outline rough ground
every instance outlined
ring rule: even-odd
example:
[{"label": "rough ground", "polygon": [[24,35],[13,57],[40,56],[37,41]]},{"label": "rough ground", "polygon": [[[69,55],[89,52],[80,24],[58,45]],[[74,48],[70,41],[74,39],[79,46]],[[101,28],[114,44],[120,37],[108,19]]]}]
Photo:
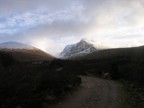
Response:
[{"label": "rough ground", "polygon": [[63,101],[57,105],[50,106],[46,106],[43,108],[129,108],[127,104],[126,103],[124,90],[122,89],[122,85],[110,80],[108,80],[92,77],[86,77],[82,76],[82,84],[80,88],[76,91],[70,95],[66,97],[64,101]]}]

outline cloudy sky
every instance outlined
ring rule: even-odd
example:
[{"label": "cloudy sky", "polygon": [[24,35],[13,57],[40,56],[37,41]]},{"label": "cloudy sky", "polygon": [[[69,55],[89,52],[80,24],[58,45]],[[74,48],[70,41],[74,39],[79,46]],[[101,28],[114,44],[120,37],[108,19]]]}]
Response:
[{"label": "cloudy sky", "polygon": [[144,45],[144,0],[0,0],[0,42],[15,41],[29,44],[35,46],[44,50],[51,54],[56,55],[65,47],[65,45],[74,43],[79,41],[80,39],[85,38],[91,39],[96,41],[99,43],[112,47],[128,47],[135,46]]}]

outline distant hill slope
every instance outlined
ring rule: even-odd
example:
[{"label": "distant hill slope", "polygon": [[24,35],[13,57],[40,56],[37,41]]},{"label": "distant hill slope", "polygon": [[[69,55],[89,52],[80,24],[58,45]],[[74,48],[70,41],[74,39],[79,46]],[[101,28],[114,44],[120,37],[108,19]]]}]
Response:
[{"label": "distant hill slope", "polygon": [[132,82],[136,82],[143,85],[144,83],[144,46],[140,46],[138,47],[124,48],[106,49],[98,51],[81,56],[76,56],[71,58],[67,58],[67,61],[70,61],[75,63],[76,64],[75,67],[76,69],[76,66],[81,68],[82,69],[78,72],[82,72],[82,74],[92,74],[97,76],[104,77],[108,75],[109,78],[116,79],[123,79],[128,80]]},{"label": "distant hill slope", "polygon": [[108,48],[107,47],[92,40],[84,39],[83,39],[78,42],[78,43],[70,45],[67,45],[61,53],[61,56],[65,58],[81,56],[86,55],[90,53],[91,53],[104,49]]},{"label": "distant hill slope", "polygon": [[49,54],[48,54],[45,52],[39,49],[29,45],[21,43],[15,42],[4,42],[6,43],[1,43],[0,46],[0,53],[3,52],[1,53],[6,53],[10,55],[15,59],[19,61],[27,62],[32,61],[47,61],[52,60],[55,58],[53,57]]},{"label": "distant hill slope", "polygon": [[0,49],[5,49],[3,48],[12,49],[37,49],[35,47],[25,44],[17,42],[3,42],[5,43],[0,43]]},{"label": "distant hill slope", "polygon": [[74,59],[83,59],[87,60],[96,59],[100,60],[100,59],[104,60],[105,59],[114,59],[112,60],[117,59],[125,59],[123,58],[136,61],[141,61],[143,60],[144,62],[144,46],[141,46],[139,47],[123,48],[107,49],[96,52],[90,53],[86,55],[73,58]]}]

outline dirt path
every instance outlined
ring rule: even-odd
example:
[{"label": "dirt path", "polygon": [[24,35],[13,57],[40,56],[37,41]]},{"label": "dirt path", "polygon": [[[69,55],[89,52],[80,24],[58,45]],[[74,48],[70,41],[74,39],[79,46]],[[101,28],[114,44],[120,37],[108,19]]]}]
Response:
[{"label": "dirt path", "polygon": [[121,85],[115,82],[110,80],[106,80],[98,78],[92,77],[84,77],[83,75],[82,80],[82,84],[80,88],[72,94],[67,97],[66,98],[63,102],[57,105],[49,107],[44,107],[47,108],[130,108],[123,102],[125,102],[124,97],[123,91]]}]

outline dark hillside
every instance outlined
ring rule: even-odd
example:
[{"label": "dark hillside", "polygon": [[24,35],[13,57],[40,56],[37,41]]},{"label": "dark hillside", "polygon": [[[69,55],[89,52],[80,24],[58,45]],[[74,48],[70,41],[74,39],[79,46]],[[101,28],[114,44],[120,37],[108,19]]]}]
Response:
[{"label": "dark hillside", "polygon": [[18,61],[24,62],[35,61],[50,61],[54,59],[54,57],[46,53],[41,50],[37,49],[32,50],[30,49],[1,49],[0,52],[9,54],[10,55],[15,59]]},{"label": "dark hillside", "polygon": [[103,77],[108,76],[114,79],[124,79],[132,81],[135,81],[144,84],[144,47],[142,46],[140,47],[129,48],[125,48],[111,49],[103,50],[89,54],[88,55],[75,58],[71,58],[72,61],[74,62],[74,61],[80,64],[80,67],[83,67],[83,73],[88,74],[92,74]]},{"label": "dark hillside", "polygon": [[72,70],[70,71],[66,68],[65,64],[61,64],[61,60],[50,61],[52,62],[47,61],[38,63],[38,64],[34,62],[21,62],[14,59],[9,53],[1,52],[0,55],[0,104],[0,108],[15,108],[19,107],[26,108],[31,108],[33,107],[38,108],[42,107],[43,102],[44,103],[55,103],[62,96],[63,96],[69,91],[73,89],[80,84],[80,78],[75,74],[73,74]]}]

